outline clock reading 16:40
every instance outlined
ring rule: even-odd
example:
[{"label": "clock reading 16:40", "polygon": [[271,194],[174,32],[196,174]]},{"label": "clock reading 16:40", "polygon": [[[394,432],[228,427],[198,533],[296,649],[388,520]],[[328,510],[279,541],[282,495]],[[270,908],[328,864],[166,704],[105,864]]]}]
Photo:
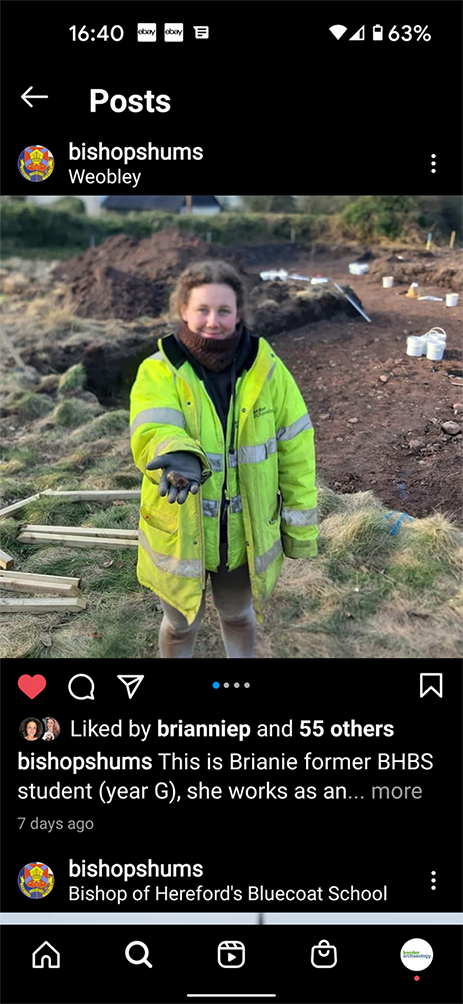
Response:
[{"label": "clock reading 16:40", "polygon": [[108,29],[107,25],[102,26],[99,30],[92,28],[88,30],[84,24],[79,30],[75,24],[68,29],[72,32],[72,40],[85,42],[89,40],[101,39],[107,41],[109,38],[116,42],[121,41],[124,36],[123,28],[119,25],[112,26]]}]

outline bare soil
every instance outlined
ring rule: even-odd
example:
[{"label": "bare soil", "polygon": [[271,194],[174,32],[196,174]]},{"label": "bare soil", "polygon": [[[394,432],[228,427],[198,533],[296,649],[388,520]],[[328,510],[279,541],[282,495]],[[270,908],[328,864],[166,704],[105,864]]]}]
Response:
[{"label": "bare soil", "polygon": [[[371,489],[389,507],[421,518],[439,511],[462,522],[462,434],[446,435],[441,429],[443,422],[454,421],[463,428],[463,415],[453,409],[463,402],[462,325],[461,292],[457,308],[445,308],[445,302],[421,301],[405,297],[409,283],[384,290],[380,277],[373,283],[369,272],[360,277],[348,274],[348,263],[358,259],[351,252],[335,259],[326,254],[289,262],[276,252],[274,268],[289,268],[303,274],[320,274],[348,284],[355,290],[372,322],[332,317],[269,339],[294,376],[306,402],[314,425],[318,473],[329,486],[344,493]],[[441,363],[406,355],[406,335],[422,335],[435,325],[445,329],[448,345]],[[445,296],[447,289],[426,283],[425,295]],[[392,275],[390,267],[382,274]]]},{"label": "bare soil", "polygon": [[[46,358],[58,372],[81,359],[87,368],[88,388],[102,398],[98,378],[111,389],[119,383],[118,407],[128,406],[127,385],[131,383],[139,360],[156,349],[156,339],[163,334],[164,316],[174,281],[188,262],[214,256],[223,257],[237,266],[246,280],[258,332],[265,335],[293,374],[304,397],[314,425],[318,473],[328,486],[343,493],[371,490],[390,508],[423,518],[437,511],[462,522],[461,431],[450,436],[441,427],[450,420],[463,428],[463,370],[461,336],[461,252],[337,246],[277,244],[255,247],[221,247],[167,233],[141,241],[118,236],[54,268],[54,281],[71,291],[73,311],[86,318],[122,318],[120,333],[101,330],[89,321],[87,330],[45,336],[45,344],[21,331],[20,299],[16,307],[17,328],[8,328],[25,362],[37,367],[42,376],[50,371]],[[280,268],[303,275],[327,276],[353,291],[372,322],[368,324],[344,298],[328,296],[328,287],[312,287],[312,299],[300,294],[311,289],[306,283],[260,282],[259,271]],[[442,362],[406,356],[406,335],[423,334],[435,325],[445,328],[448,344]],[[420,294],[442,297],[452,289],[460,292],[458,307],[446,309],[444,300],[437,302],[405,297],[410,281],[420,282]],[[369,262],[369,272],[361,277],[349,274],[348,263],[361,259]],[[392,289],[382,289],[381,275],[395,275]],[[149,329],[136,322],[146,314],[155,320]],[[40,294],[39,281],[35,282],[34,295]],[[47,285],[53,278],[47,269]]]}]

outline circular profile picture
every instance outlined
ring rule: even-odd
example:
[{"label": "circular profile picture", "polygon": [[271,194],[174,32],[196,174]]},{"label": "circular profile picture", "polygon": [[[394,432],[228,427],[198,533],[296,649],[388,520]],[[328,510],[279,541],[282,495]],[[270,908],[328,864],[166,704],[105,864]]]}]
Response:
[{"label": "circular profile picture", "polygon": [[47,179],[53,171],[54,167],[54,159],[50,150],[42,146],[29,146],[22,151],[18,159],[17,165],[19,171],[23,177],[32,182],[40,182]]},{"label": "circular profile picture", "polygon": [[54,884],[54,876],[53,872],[47,865],[42,862],[32,862],[23,867],[18,876],[18,885],[22,893],[29,898],[36,899],[43,899],[52,891]]},{"label": "circular profile picture", "polygon": [[43,723],[40,719],[30,716],[22,720],[19,727],[20,735],[27,741],[34,741],[43,737],[44,727]]},{"label": "circular profile picture", "polygon": [[43,725],[43,732],[42,739],[46,741],[51,741],[55,739],[59,736],[60,732],[60,726],[56,719],[51,717],[45,717],[42,719]]},{"label": "circular profile picture", "polygon": [[418,938],[412,938],[405,943],[401,949],[401,961],[407,969],[414,971],[420,971],[425,969],[431,964],[433,957],[433,950],[430,944],[425,940]]}]

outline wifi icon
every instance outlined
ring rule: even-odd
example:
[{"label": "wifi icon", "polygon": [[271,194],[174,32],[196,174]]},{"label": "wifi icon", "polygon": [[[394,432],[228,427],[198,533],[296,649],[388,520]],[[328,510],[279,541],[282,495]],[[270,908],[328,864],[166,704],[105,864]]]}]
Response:
[{"label": "wifi icon", "polygon": [[339,40],[340,37],[347,31],[347,27],[338,24],[338,25],[331,26],[329,29],[332,34]]}]

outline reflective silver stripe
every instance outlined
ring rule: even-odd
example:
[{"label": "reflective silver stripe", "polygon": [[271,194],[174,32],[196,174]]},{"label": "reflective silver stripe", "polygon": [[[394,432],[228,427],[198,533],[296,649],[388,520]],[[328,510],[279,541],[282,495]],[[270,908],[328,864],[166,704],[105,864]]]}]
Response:
[{"label": "reflective silver stripe", "polygon": [[239,495],[230,498],[230,502],[229,509],[230,507],[230,512],[234,513],[238,512],[242,512],[242,504],[241,495]]},{"label": "reflective silver stripe", "polygon": [[219,513],[219,501],[209,500],[203,498],[202,502],[203,514],[204,516],[208,516],[217,517]]},{"label": "reflective silver stripe", "polygon": [[151,360],[159,360],[163,361],[164,357],[161,351],[159,351],[154,354],[148,357],[147,358]]},{"label": "reflective silver stripe", "polygon": [[271,378],[273,374],[276,364],[277,363],[274,363],[271,368],[267,376],[267,380],[268,382]]},{"label": "reflective silver stripe", "polygon": [[238,461],[238,455],[236,451],[236,449],[233,453],[229,452],[228,457],[228,464],[229,468],[232,468],[237,467]]},{"label": "reflective silver stripe", "polygon": [[281,517],[283,522],[290,526],[300,526],[317,525],[317,509],[315,508],[307,510],[294,510],[283,507],[282,510]]},{"label": "reflective silver stripe", "polygon": [[137,428],[141,425],[151,423],[157,423],[173,425],[183,428],[186,427],[185,418],[182,412],[172,408],[151,408],[138,413],[134,419],[131,425],[130,431],[132,435]]},{"label": "reflective silver stripe", "polygon": [[282,427],[277,431],[276,435],[277,441],[285,440],[289,440],[293,438],[303,431],[312,428],[312,423],[309,415],[306,412],[303,416],[294,422],[288,427]]},{"label": "reflective silver stripe", "polygon": [[281,539],[278,539],[271,548],[263,555],[255,558],[255,571],[259,574],[265,571],[266,569],[282,549],[282,544]]},{"label": "reflective silver stripe", "polygon": [[269,439],[265,444],[254,446],[239,447],[239,463],[257,463],[266,460],[270,455],[275,453],[277,448],[276,439]]},{"label": "reflective silver stripe", "polygon": [[163,572],[167,572],[176,576],[191,578],[201,578],[202,574],[202,563],[200,559],[183,560],[158,553],[152,549],[143,530],[139,528],[138,533],[139,544],[149,557],[153,564]]},{"label": "reflective silver stripe", "polygon": [[211,466],[212,471],[223,471],[223,454],[206,453]]}]

